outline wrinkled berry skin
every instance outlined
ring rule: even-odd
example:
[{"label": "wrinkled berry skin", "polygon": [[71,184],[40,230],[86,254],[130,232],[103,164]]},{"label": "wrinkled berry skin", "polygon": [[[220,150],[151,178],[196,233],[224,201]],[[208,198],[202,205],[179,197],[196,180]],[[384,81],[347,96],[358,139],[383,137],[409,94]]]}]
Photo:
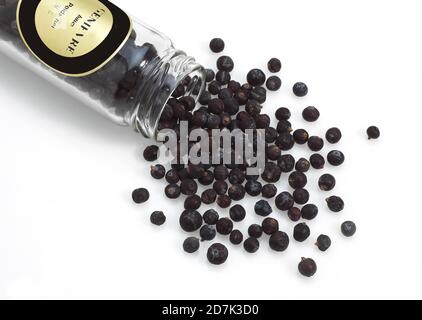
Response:
[{"label": "wrinkled berry skin", "polygon": [[323,191],[329,191],[333,190],[336,184],[336,181],[334,177],[330,174],[325,174],[320,177],[318,182],[319,188]]},{"label": "wrinkled berry skin", "polygon": [[230,219],[226,218],[222,218],[220,219],[219,219],[216,225],[217,232],[222,235],[228,235],[232,232],[233,228],[233,223]]},{"label": "wrinkled berry skin", "polygon": [[197,230],[202,226],[202,222],[203,222],[201,214],[194,210],[185,210],[181,215],[179,221],[179,223],[183,230],[187,232],[193,232]]},{"label": "wrinkled berry skin", "polygon": [[298,189],[296,189],[293,193],[294,200],[296,204],[302,205],[306,204],[309,200],[310,196],[308,191],[306,189],[300,188]]},{"label": "wrinkled berry skin", "polygon": [[372,126],[367,129],[368,140],[374,139],[378,139],[380,136],[380,132],[379,128],[375,126]]},{"label": "wrinkled berry skin", "polygon": [[301,212],[302,214],[302,218],[308,220],[312,220],[318,215],[318,211],[319,211],[317,206],[313,204],[307,204],[302,208]]},{"label": "wrinkled berry skin", "polygon": [[224,41],[220,38],[215,38],[213,39],[212,39],[209,46],[212,52],[217,53],[219,53],[223,51],[225,47],[225,45]]},{"label": "wrinkled berry skin", "polygon": [[276,197],[275,202],[277,208],[282,211],[286,211],[293,207],[294,203],[294,200],[292,195],[288,192],[282,192]]},{"label": "wrinkled berry skin", "polygon": [[227,249],[224,245],[219,243],[215,243],[210,246],[207,252],[207,258],[210,263],[214,265],[220,265],[226,262],[228,255],[229,254]]},{"label": "wrinkled berry skin", "polygon": [[270,238],[269,241],[270,248],[278,252],[282,252],[286,250],[288,248],[289,244],[289,238],[287,234],[281,231],[276,231],[278,232],[273,233]]},{"label": "wrinkled berry skin", "polygon": [[190,237],[184,240],[183,247],[184,251],[188,253],[192,253],[196,252],[199,248],[200,246],[200,242],[198,238],[194,237]]},{"label": "wrinkled berry skin", "polygon": [[279,230],[279,224],[277,220],[273,218],[267,218],[263,220],[262,225],[262,229],[264,233],[268,235],[272,235],[273,234]]},{"label": "wrinkled berry skin", "polygon": [[308,88],[306,84],[302,82],[298,82],[294,84],[293,88],[293,92],[296,96],[301,97],[302,97],[306,96],[308,92]]},{"label": "wrinkled berry skin", "polygon": [[158,154],[159,150],[158,146],[152,145],[151,146],[147,146],[144,151],[143,154],[145,160],[150,162],[155,161],[158,159]]},{"label": "wrinkled berry skin", "polygon": [[230,235],[230,241],[232,244],[237,245],[241,244],[243,241],[243,234],[238,230],[233,230]]},{"label": "wrinkled berry skin", "polygon": [[317,271],[317,266],[314,260],[313,260],[309,258],[302,258],[302,260],[299,264],[298,267],[299,273],[306,277],[310,277],[314,276]]},{"label": "wrinkled berry skin", "polygon": [[312,106],[309,106],[303,110],[302,115],[305,120],[309,122],[313,122],[317,121],[320,116],[320,113],[318,109]]},{"label": "wrinkled berry skin", "polygon": [[244,241],[244,249],[249,253],[254,253],[258,251],[260,246],[259,242],[256,238],[252,237],[250,237]]},{"label": "wrinkled berry skin", "polygon": [[351,237],[355,234],[357,229],[355,223],[351,221],[347,221],[343,223],[342,223],[341,227],[341,231],[343,235],[347,237]]},{"label": "wrinkled berry skin", "polygon": [[345,156],[344,155],[341,151],[335,150],[331,151],[330,151],[327,156],[327,160],[331,165],[335,166],[339,166],[343,164],[345,160]]},{"label": "wrinkled berry skin", "polygon": [[334,212],[341,212],[344,208],[344,202],[340,197],[336,196],[332,196],[328,198],[327,197],[326,201],[329,209]]},{"label": "wrinkled berry skin", "polygon": [[326,139],[329,143],[333,144],[337,143],[341,140],[342,136],[340,129],[339,129],[335,127],[328,129],[326,133]]},{"label": "wrinkled berry skin", "polygon": [[247,73],[247,80],[249,84],[255,87],[257,86],[261,86],[265,83],[266,77],[263,71],[259,69],[253,69]]},{"label": "wrinkled berry skin", "polygon": [[310,228],[304,223],[298,223],[294,228],[294,232],[293,236],[296,241],[300,242],[304,242],[310,235]]},{"label": "wrinkled berry skin", "polygon": [[151,214],[150,220],[152,224],[159,226],[163,225],[166,221],[166,217],[162,211],[156,211]]},{"label": "wrinkled berry skin", "polygon": [[150,196],[148,190],[144,188],[140,188],[135,190],[132,192],[132,198],[135,203],[140,204],[145,202],[148,201]]},{"label": "wrinkled berry skin", "polygon": [[276,73],[280,71],[282,66],[282,65],[279,59],[275,58],[271,58],[268,62],[267,64],[268,70],[272,73]]},{"label": "wrinkled berry skin", "polygon": [[320,251],[324,252],[328,250],[330,248],[331,244],[331,239],[326,235],[320,235],[317,239],[316,245]]},{"label": "wrinkled berry skin", "polygon": [[203,219],[206,224],[211,225],[215,225],[219,219],[219,214],[213,209],[209,209],[211,210],[207,210],[203,215]]}]

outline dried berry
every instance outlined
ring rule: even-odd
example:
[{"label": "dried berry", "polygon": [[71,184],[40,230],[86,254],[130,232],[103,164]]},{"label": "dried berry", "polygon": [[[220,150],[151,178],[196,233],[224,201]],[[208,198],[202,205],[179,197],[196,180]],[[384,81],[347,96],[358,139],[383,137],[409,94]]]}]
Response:
[{"label": "dried berry", "polygon": [[301,172],[295,171],[290,174],[288,180],[290,186],[294,189],[304,188],[306,186],[307,182],[307,178],[305,174]]},{"label": "dried berry", "polygon": [[256,238],[252,237],[250,237],[244,241],[244,249],[249,253],[254,253],[258,251],[260,246],[259,242]]},{"label": "dried berry", "polygon": [[269,127],[270,125],[271,120],[269,116],[266,114],[261,114],[257,116],[256,115],[254,119],[255,119],[257,129],[265,129]]},{"label": "dried berry", "polygon": [[302,82],[298,82],[294,84],[293,88],[293,92],[296,96],[301,97],[306,96],[308,92],[308,88],[306,84]]},{"label": "dried berry", "polygon": [[267,184],[262,187],[262,191],[261,192],[263,197],[269,199],[275,197],[277,193],[277,187],[273,184]]},{"label": "dried berry", "polygon": [[216,192],[218,195],[222,195],[226,194],[227,190],[228,190],[228,186],[226,182],[222,180],[219,180],[215,182],[214,181],[213,188]]},{"label": "dried berry", "polygon": [[315,169],[323,169],[325,165],[325,160],[323,156],[319,154],[315,153],[310,156],[310,162],[311,166]]},{"label": "dried berry", "polygon": [[320,177],[318,182],[319,188],[323,191],[330,191],[335,188],[336,182],[335,177],[330,174],[325,174]]},{"label": "dried berry", "polygon": [[271,91],[275,91],[279,90],[282,84],[282,83],[281,79],[277,76],[272,76],[267,79],[266,84],[267,89]]},{"label": "dried berry", "polygon": [[201,227],[200,232],[201,241],[210,241],[214,239],[216,235],[216,231],[214,227],[209,225],[205,225]]},{"label": "dried berry", "polygon": [[303,145],[304,144],[308,141],[309,137],[309,135],[307,131],[303,129],[298,129],[294,131],[293,136],[294,139],[296,143]]},{"label": "dried berry", "polygon": [[179,223],[183,230],[187,232],[193,232],[197,230],[202,226],[202,221],[203,223],[202,217],[197,211],[193,210],[185,210],[181,215],[179,221]]},{"label": "dried berry", "polygon": [[245,196],[245,191],[244,187],[240,184],[233,184],[228,190],[228,194],[231,199],[235,201],[239,201],[243,199]]},{"label": "dried berry", "polygon": [[295,160],[293,156],[289,154],[285,154],[287,155],[283,155],[277,160],[278,164],[282,171],[282,172],[286,173],[290,172],[294,169],[295,165]]},{"label": "dried berry", "polygon": [[212,39],[209,46],[212,52],[217,53],[219,53],[223,51],[225,47],[225,45],[224,41],[220,38],[215,38],[213,39]]},{"label": "dried berry", "polygon": [[215,225],[219,219],[219,215],[218,214],[214,209],[209,209],[211,210],[207,210],[203,215],[203,219],[206,224],[211,225]]},{"label": "dried berry", "polygon": [[186,168],[188,176],[192,179],[197,179],[201,178],[204,174],[205,173],[205,169],[201,166],[199,165],[189,164]]},{"label": "dried berry", "polygon": [[198,180],[198,182],[202,185],[206,186],[211,185],[214,181],[214,175],[212,171],[208,170],[205,170],[202,175]]},{"label": "dried berry", "polygon": [[308,191],[307,190],[302,188],[297,188],[293,193],[294,200],[297,204],[302,205],[306,204],[309,200],[310,196]]},{"label": "dried berry", "polygon": [[253,180],[249,180],[245,185],[245,191],[251,196],[257,196],[261,194],[262,189],[262,185],[260,182]]},{"label": "dried berry", "polygon": [[317,266],[314,260],[313,260],[309,258],[302,258],[302,259],[298,266],[299,273],[306,277],[311,277],[315,274],[317,270]]},{"label": "dried berry", "polygon": [[165,195],[170,199],[175,199],[179,197],[181,193],[179,185],[175,184],[170,184],[165,187]]},{"label": "dried berry", "polygon": [[197,191],[198,187],[196,182],[194,180],[190,179],[186,179],[181,182],[180,189],[181,193],[185,195],[194,195]]},{"label": "dried berry", "polygon": [[221,114],[224,110],[224,104],[223,100],[216,98],[215,99],[211,99],[208,104],[208,108],[209,112],[217,115]]},{"label": "dried berry", "polygon": [[277,164],[270,162],[268,162],[265,166],[265,168],[261,176],[264,181],[270,183],[274,183],[279,181],[281,174],[281,169]]},{"label": "dried berry", "polygon": [[231,80],[228,85],[228,89],[229,89],[234,93],[238,92],[241,88],[241,84],[239,82],[232,80]]},{"label": "dried berry", "polygon": [[198,238],[194,237],[190,237],[184,240],[183,247],[184,251],[188,253],[192,253],[197,252],[200,246],[200,242]]},{"label": "dried berry", "polygon": [[221,87],[220,83],[215,80],[213,81],[211,81],[208,85],[208,91],[213,95],[218,95],[221,89]]},{"label": "dried berry", "polygon": [[317,206],[313,204],[307,204],[303,206],[301,210],[302,216],[302,218],[308,220],[312,220],[318,215],[318,211],[319,211]]},{"label": "dried berry", "polygon": [[218,58],[217,61],[216,65],[218,70],[222,71],[231,72],[234,68],[234,63],[231,57],[227,56],[222,56]]},{"label": "dried berry", "polygon": [[262,105],[258,102],[254,100],[248,100],[245,107],[246,112],[252,116],[257,116],[261,113],[262,107]]},{"label": "dried berry", "polygon": [[344,208],[344,202],[340,197],[336,196],[332,196],[326,199],[326,200],[328,207],[331,211],[336,212],[336,213],[342,211]]},{"label": "dried berry", "polygon": [[166,217],[162,211],[156,211],[151,214],[150,219],[151,223],[155,225],[160,226],[164,224],[166,220]]},{"label": "dried berry", "polygon": [[326,139],[329,143],[333,144],[337,143],[341,140],[342,136],[340,129],[339,129],[335,127],[328,129],[326,133]]},{"label": "dried berry", "polygon": [[208,205],[213,203],[215,202],[217,197],[217,193],[212,189],[208,189],[204,191],[201,196],[201,200],[203,203]]},{"label": "dried berry", "polygon": [[347,221],[343,223],[342,223],[341,227],[341,231],[343,235],[347,237],[351,237],[355,234],[357,229],[355,223],[351,221]]},{"label": "dried berry", "polygon": [[217,180],[226,180],[229,174],[229,172],[225,165],[217,165],[214,170],[214,178]]},{"label": "dried berry", "polygon": [[233,222],[228,218],[220,218],[216,224],[216,228],[218,233],[222,235],[226,235],[230,234],[233,229]]},{"label": "dried berry", "polygon": [[367,129],[367,130],[368,139],[378,139],[380,136],[380,132],[379,128],[375,126],[372,126]]},{"label": "dried berry", "polygon": [[309,171],[310,167],[310,163],[307,159],[303,158],[300,158],[296,163],[295,167],[296,171],[304,173],[308,171]]},{"label": "dried berry", "polygon": [[276,119],[280,121],[285,120],[289,120],[291,116],[291,113],[289,109],[284,107],[280,107],[282,108],[277,109],[275,113]]},{"label": "dried berry", "polygon": [[135,190],[132,192],[132,198],[135,203],[139,204],[148,201],[150,196],[148,190],[144,188],[140,188]]},{"label": "dried berry", "polygon": [[226,85],[230,82],[231,78],[231,76],[229,72],[225,71],[218,71],[216,75],[216,81],[221,85]]},{"label": "dried berry", "polygon": [[292,196],[289,192],[282,192],[276,197],[275,202],[276,206],[279,210],[286,211],[293,207],[294,203],[294,200]]},{"label": "dried berry", "polygon": [[288,216],[291,221],[295,222],[300,220],[302,215],[300,209],[296,207],[293,207],[288,210]]},{"label": "dried berry", "polygon": [[243,241],[243,234],[238,230],[233,230],[230,235],[230,241],[232,244],[237,245],[241,244]]},{"label": "dried berry", "polygon": [[266,89],[263,87],[257,86],[252,89],[249,94],[249,99],[255,100],[262,104],[263,103],[266,101]]},{"label": "dried berry", "polygon": [[294,227],[294,231],[293,236],[296,241],[300,242],[304,242],[310,235],[310,228],[305,224],[307,223],[299,223]]},{"label": "dried berry", "polygon": [[285,133],[280,133],[275,142],[275,143],[281,150],[285,151],[289,150],[293,148],[295,142],[293,136],[288,132],[283,132]]},{"label": "dried berry", "polygon": [[265,200],[261,200],[257,202],[256,203],[254,207],[255,213],[258,215],[265,217],[271,214],[272,213],[272,209],[269,203]]},{"label": "dried berry", "polygon": [[197,195],[191,195],[186,198],[184,204],[184,208],[187,210],[196,210],[201,206],[202,202],[201,197],[200,197]]},{"label": "dried berry", "polygon": [[[224,110],[229,116],[236,115],[239,111],[239,103],[235,98],[231,97],[223,99],[224,105]],[[229,123],[231,123],[231,118],[230,116],[230,121]],[[229,122],[228,121],[224,121],[227,123]]]},{"label": "dried berry", "polygon": [[263,220],[262,225],[262,229],[264,233],[268,235],[272,235],[273,234],[279,230],[279,224],[277,220],[273,218],[267,218]]},{"label": "dried berry", "polygon": [[326,235],[321,234],[317,239],[317,241],[315,245],[317,246],[319,250],[324,252],[328,250],[331,245],[331,239]]},{"label": "dried berry", "polygon": [[225,195],[219,195],[217,198],[217,204],[222,208],[226,208],[230,207],[231,203],[231,198],[229,196]]},{"label": "dried berry", "polygon": [[247,80],[250,85],[254,86],[254,87],[263,85],[265,83],[266,77],[263,71],[259,69],[253,69],[247,73]]},{"label": "dried berry", "polygon": [[324,146],[324,140],[319,137],[315,136],[311,136],[308,140],[308,146],[312,151],[317,152],[321,150]]},{"label": "dried berry", "polygon": [[180,179],[179,178],[177,170],[173,169],[169,169],[171,170],[167,171],[165,178],[166,180],[169,184],[173,184],[178,183]]},{"label": "dried berry", "polygon": [[150,162],[155,161],[159,158],[158,157],[159,147],[154,145],[150,145],[152,146],[148,146],[144,149],[143,156],[145,160]]},{"label": "dried berry", "polygon": [[263,232],[263,230],[261,226],[257,224],[251,224],[248,229],[248,233],[250,237],[259,238],[262,236]]},{"label": "dried berry", "polygon": [[281,63],[279,59],[275,58],[272,58],[268,61],[267,66],[269,71],[273,73],[276,73],[280,71],[281,69]]},{"label": "dried berry", "polygon": [[312,106],[309,106],[303,110],[302,115],[305,120],[309,122],[315,122],[320,117],[320,113],[318,109]]},{"label": "dried berry", "polygon": [[229,182],[232,184],[242,184],[245,180],[245,173],[241,170],[237,168],[236,168],[232,170],[231,171],[229,175]]},{"label": "dried berry", "polygon": [[281,231],[276,231],[278,232],[273,233],[270,238],[269,241],[270,248],[276,251],[281,252],[285,251],[288,248],[289,244],[289,238],[287,234]]},{"label": "dried berry", "polygon": [[[291,123],[287,120],[280,120],[277,125],[277,131],[279,134],[286,133],[291,133],[293,131]],[[294,137],[293,138],[294,140]]]},{"label": "dried berry", "polygon": [[237,205],[232,206],[229,211],[230,217],[233,221],[238,222],[239,222],[245,219],[246,216],[246,212],[243,206],[237,204]]},{"label": "dried berry", "polygon": [[228,256],[228,251],[226,247],[222,244],[218,243],[215,243],[210,246],[207,252],[207,258],[210,263],[216,265],[220,265],[224,263],[227,260]]},{"label": "dried berry", "polygon": [[331,151],[330,151],[327,156],[327,160],[331,165],[335,166],[339,166],[344,163],[345,159],[345,158],[344,154],[341,151],[335,150]]},{"label": "dried berry", "polygon": [[215,76],[215,72],[211,69],[205,69],[206,78],[206,82],[208,83],[212,81],[213,79],[214,81]]}]

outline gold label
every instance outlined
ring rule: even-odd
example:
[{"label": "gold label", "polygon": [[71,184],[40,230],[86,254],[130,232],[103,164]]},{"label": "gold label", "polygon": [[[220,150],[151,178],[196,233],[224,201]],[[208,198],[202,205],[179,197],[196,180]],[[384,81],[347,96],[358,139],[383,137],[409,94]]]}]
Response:
[{"label": "gold label", "polygon": [[36,9],[35,18],[35,23],[38,34],[43,42],[48,48],[56,53],[65,57],[79,57],[95,49],[99,44],[103,42],[110,32],[113,25],[113,15],[107,7],[98,1],[74,0],[70,1],[66,0],[42,0]]},{"label": "gold label", "polygon": [[97,71],[115,56],[129,38],[132,31],[132,22],[128,15],[108,0],[19,0],[17,11],[17,23],[21,38],[31,53],[43,63],[52,69],[67,76],[85,76]]}]

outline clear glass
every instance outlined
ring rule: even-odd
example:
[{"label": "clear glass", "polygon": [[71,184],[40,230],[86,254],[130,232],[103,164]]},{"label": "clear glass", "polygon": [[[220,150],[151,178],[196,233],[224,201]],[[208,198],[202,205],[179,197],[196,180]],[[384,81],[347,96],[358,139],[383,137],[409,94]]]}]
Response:
[{"label": "clear glass", "polygon": [[161,33],[139,22],[132,17],[133,27],[133,32],[120,51],[103,67],[94,73],[84,77],[71,77],[60,74],[46,67],[33,56],[26,47],[20,37],[16,22],[16,11],[18,0],[0,0],[0,51],[57,86],[67,93],[72,95],[109,119],[121,125],[131,126],[137,131],[150,138],[156,137],[159,118],[166,103],[177,87],[183,86],[182,94],[192,96],[197,100],[203,90],[205,83],[205,76],[203,67],[182,51],[175,49],[171,40]]}]

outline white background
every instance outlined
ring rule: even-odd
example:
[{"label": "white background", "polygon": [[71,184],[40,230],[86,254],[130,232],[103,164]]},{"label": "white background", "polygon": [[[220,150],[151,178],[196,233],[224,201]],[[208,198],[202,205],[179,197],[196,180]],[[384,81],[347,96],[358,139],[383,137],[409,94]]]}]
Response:
[{"label": "white background", "polygon": [[[337,215],[327,211],[323,201],[325,195],[317,191],[316,180],[320,172],[312,174],[308,188],[312,191],[312,201],[320,206],[319,218],[311,222],[312,236],[304,245],[293,242],[286,253],[270,252],[266,238],[261,239],[261,249],[253,256],[229,244],[230,255],[226,264],[219,267],[208,265],[205,255],[207,243],[194,255],[187,255],[180,249],[185,236],[178,225],[178,218],[183,206],[182,200],[172,202],[163,197],[164,182],[153,181],[149,174],[149,165],[140,156],[148,141],[129,129],[116,126],[3,56],[0,62],[0,135],[1,139],[0,194],[0,298],[98,298],[199,299],[394,298],[421,298],[422,270],[421,243],[422,213],[420,209],[420,143],[422,54],[421,40],[422,22],[420,1],[363,0],[345,1],[325,0],[279,1],[139,1],[119,0],[116,4],[170,36],[178,47],[185,50],[206,66],[214,66],[216,56],[208,52],[208,40],[218,35],[226,40],[226,53],[233,57],[236,64],[234,77],[243,81],[245,73],[252,67],[265,68],[266,62],[272,56],[280,57],[284,65],[280,75],[284,84],[279,93],[269,95],[265,110],[271,114],[280,106],[291,107],[294,127],[306,127],[311,133],[323,135],[330,126],[340,126],[345,137],[338,146],[348,156],[345,165],[337,169],[327,166],[327,171],[335,174],[339,183],[333,193],[345,197],[346,211]],[[297,264],[302,256],[315,258],[319,268],[315,278],[305,279],[297,273]],[[152,196],[146,205],[134,205],[129,197],[133,188],[147,186]],[[308,105],[316,105],[322,113],[319,123],[307,124],[300,118],[301,110]],[[348,219],[356,221],[359,230],[354,238],[346,239],[339,232],[340,223]],[[327,253],[321,253],[312,244],[321,232],[332,236],[333,246]],[[301,100],[292,96],[291,87],[295,81],[305,81],[310,87],[310,94]],[[158,229],[149,223],[150,212],[162,208],[168,219],[166,225]],[[248,224],[260,221],[253,212],[254,199],[243,202],[249,213],[247,222],[235,226],[246,233]],[[382,139],[368,142],[365,135],[366,128],[374,123],[382,129]],[[283,214],[275,210],[282,229],[291,235],[293,226]],[[310,156],[306,148],[295,148],[295,156]],[[287,188],[285,176],[279,185],[279,192]],[[228,215],[228,210],[219,210],[222,216]]]}]

